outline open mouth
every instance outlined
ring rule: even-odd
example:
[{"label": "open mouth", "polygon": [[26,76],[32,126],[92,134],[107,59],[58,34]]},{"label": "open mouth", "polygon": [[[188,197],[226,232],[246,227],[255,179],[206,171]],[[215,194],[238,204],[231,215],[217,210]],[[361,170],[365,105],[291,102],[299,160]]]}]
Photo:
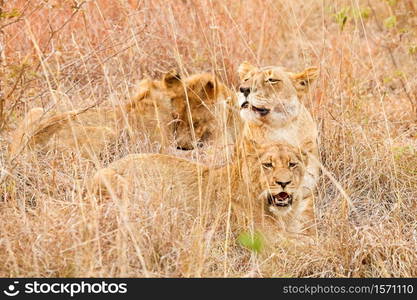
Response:
[{"label": "open mouth", "polygon": [[245,109],[250,107],[252,111],[259,113],[262,116],[266,116],[270,111],[270,109],[264,108],[259,108],[253,105],[250,105],[248,101],[246,101],[242,103],[241,106],[242,109]]},{"label": "open mouth", "polygon": [[267,201],[268,199],[268,204],[271,205],[279,207],[287,207],[291,205],[292,203],[292,196],[285,192],[281,192],[275,195],[269,194],[268,193]]}]

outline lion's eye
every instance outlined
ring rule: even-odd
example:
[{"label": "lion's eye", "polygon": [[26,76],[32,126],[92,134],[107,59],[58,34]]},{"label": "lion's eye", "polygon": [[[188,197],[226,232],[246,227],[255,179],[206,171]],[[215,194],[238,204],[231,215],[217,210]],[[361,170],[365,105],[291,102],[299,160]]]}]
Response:
[{"label": "lion's eye", "polygon": [[289,165],[290,168],[293,168],[297,166],[297,163],[293,162],[290,162]]},{"label": "lion's eye", "polygon": [[245,82],[249,80],[249,78],[247,78],[243,80]]},{"label": "lion's eye", "polygon": [[262,166],[264,169],[272,169],[273,168],[273,164],[271,163],[263,163]]},{"label": "lion's eye", "polygon": [[272,84],[277,83],[282,81],[279,79],[270,78],[266,81]]}]

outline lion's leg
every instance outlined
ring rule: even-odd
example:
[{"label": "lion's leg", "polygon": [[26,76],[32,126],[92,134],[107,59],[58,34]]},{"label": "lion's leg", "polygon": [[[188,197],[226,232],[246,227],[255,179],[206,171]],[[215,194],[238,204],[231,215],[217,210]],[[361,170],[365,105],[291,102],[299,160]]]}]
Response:
[{"label": "lion's leg", "polygon": [[115,199],[121,198],[125,196],[128,188],[128,184],[126,180],[112,168],[103,168],[96,172],[91,181],[89,185],[89,189],[91,193],[100,196],[100,198],[107,198],[109,197]]},{"label": "lion's leg", "polygon": [[168,152],[168,148],[174,143],[174,137],[173,118],[171,114],[167,114],[162,111],[162,112],[158,113],[157,118],[158,116],[158,132],[160,136],[161,146],[161,151],[162,153],[166,153]]},{"label": "lion's leg", "polygon": [[39,108],[34,108],[30,110],[21,122],[16,130],[13,135],[13,140],[10,146],[9,151],[9,155],[12,159],[20,153],[26,145],[28,141],[32,134],[31,134],[35,129],[36,124],[35,123],[39,121],[45,113],[43,109],[38,107]]},{"label": "lion's leg", "polygon": [[76,150],[82,157],[96,161],[99,160],[100,154],[105,153],[105,151],[108,147],[116,138],[116,133],[111,129],[107,127],[75,125],[71,125],[65,130],[61,130],[61,134],[57,141],[59,144],[60,149],[65,150],[72,151]]},{"label": "lion's leg", "polygon": [[312,195],[308,197],[303,198],[306,204],[306,206],[304,210],[300,212],[301,217],[300,219],[300,223],[301,233],[308,236],[313,237],[317,235],[317,229],[315,216],[314,209],[314,195]]},{"label": "lion's leg", "polygon": [[170,135],[170,132],[166,126],[162,124],[157,124],[160,126],[158,126],[160,137],[161,147],[160,152],[162,153],[166,153],[169,146],[172,141],[172,139]]}]

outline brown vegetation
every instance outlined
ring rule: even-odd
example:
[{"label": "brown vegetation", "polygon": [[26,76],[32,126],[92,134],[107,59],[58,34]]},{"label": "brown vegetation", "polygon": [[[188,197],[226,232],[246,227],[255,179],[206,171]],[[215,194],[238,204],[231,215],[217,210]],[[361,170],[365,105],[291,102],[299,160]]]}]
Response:
[{"label": "brown vegetation", "polygon": [[[262,1],[258,0],[238,1],[112,1],[17,1],[3,1],[0,22],[1,33],[0,96],[0,276],[77,276],[246,276],[250,277],[289,276],[340,277],[417,276],[417,143],[416,108],[417,84],[415,75],[417,8],[414,1]],[[93,197],[83,197],[87,178],[95,171],[80,155],[64,156],[56,151],[34,159],[21,154],[12,163],[6,160],[7,146],[15,138],[10,134],[26,112],[35,107],[51,110],[69,111],[81,109],[97,103],[108,106],[118,105],[124,97],[131,97],[131,88],[146,75],[156,79],[172,67],[187,75],[202,72],[213,73],[229,87],[238,86],[237,67],[245,59],[257,65],[281,65],[291,70],[301,70],[312,65],[320,67],[319,79],[302,101],[319,125],[320,155],[323,166],[315,205],[317,228],[316,242],[305,247],[285,239],[274,245],[264,244],[262,250],[244,248],[238,241],[239,232],[232,228],[229,207],[207,210],[201,205],[196,213],[190,214],[177,196],[165,202],[160,196],[141,201],[98,201]],[[155,147],[147,142],[130,144],[122,139],[116,152],[108,153],[114,160],[132,153],[155,152]],[[198,162],[207,157],[205,150],[193,150],[191,154],[171,149],[172,155],[189,157]],[[99,167],[106,167],[110,158],[96,162]],[[53,190],[57,193],[45,194],[43,190]]]}]

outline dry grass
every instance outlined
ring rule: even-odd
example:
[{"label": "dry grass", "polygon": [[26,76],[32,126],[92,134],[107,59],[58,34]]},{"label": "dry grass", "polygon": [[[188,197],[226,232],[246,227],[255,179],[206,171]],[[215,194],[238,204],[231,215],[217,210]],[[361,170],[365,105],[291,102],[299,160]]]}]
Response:
[{"label": "dry grass", "polygon": [[[381,1],[225,1],[139,1],[18,1],[4,1],[1,20],[2,34],[0,121],[0,160],[3,178],[7,170],[12,175],[0,185],[0,276],[66,277],[111,276],[243,276],[402,277],[417,276],[417,136],[416,113],[417,83],[415,73],[417,58],[417,5],[411,0]],[[239,232],[228,232],[227,212],[208,210],[192,215],[177,202],[160,199],[96,202],[92,197],[82,198],[78,192],[94,169],[77,155],[62,158],[60,153],[51,153],[46,157],[30,158],[24,155],[17,158],[18,166],[14,167],[6,161],[6,143],[14,138],[9,134],[25,111],[37,105],[50,109],[82,108],[101,100],[106,105],[124,100],[137,80],[147,74],[155,77],[174,66],[186,73],[214,71],[230,86],[237,86],[237,65],[245,59],[261,65],[283,65],[292,70],[299,70],[312,64],[321,68],[320,80],[304,101],[319,124],[321,139],[321,157],[327,172],[322,176],[316,210],[319,231],[316,243],[307,247],[297,246],[284,240],[276,245],[267,245],[261,253],[250,252],[235,241]],[[152,145],[123,143],[115,157],[135,152],[152,151]]]}]

